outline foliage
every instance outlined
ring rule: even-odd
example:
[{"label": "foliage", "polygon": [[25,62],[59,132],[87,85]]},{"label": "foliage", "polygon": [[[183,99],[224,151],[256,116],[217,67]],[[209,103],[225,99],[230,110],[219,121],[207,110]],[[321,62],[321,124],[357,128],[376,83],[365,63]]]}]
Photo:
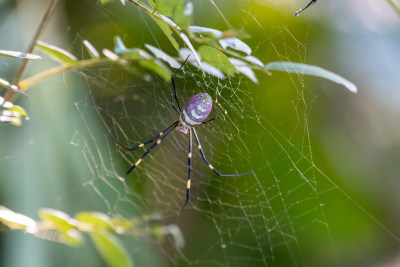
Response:
[{"label": "foliage", "polygon": [[21,230],[40,238],[62,243],[70,246],[77,247],[82,245],[84,241],[83,234],[88,233],[100,253],[109,266],[133,266],[128,253],[121,242],[117,239],[117,235],[139,236],[150,235],[160,240],[167,236],[171,236],[177,247],[182,247],[184,243],[182,235],[179,229],[175,225],[161,226],[153,222],[162,219],[156,214],[139,218],[128,219],[117,217],[110,217],[105,214],[98,212],[81,212],[76,214],[74,218],[63,212],[58,210],[43,208],[39,211],[40,221],[36,221],[29,217],[11,210],[3,206],[0,206],[0,222],[13,230]]},{"label": "foliage", "polygon": [[[239,39],[240,35],[248,38],[249,35],[239,30],[230,30],[225,32],[211,28],[189,25],[193,11],[192,3],[182,4],[182,1],[150,1],[150,7],[137,0],[129,0],[149,15],[164,33],[178,53],[179,58],[169,55],[163,51],[148,44],[144,45],[153,55],[149,54],[141,48],[127,48],[120,37],[115,37],[115,46],[113,52],[105,48],[102,49],[103,57],[89,41],[84,39],[83,43],[91,58],[78,60],[76,56],[63,49],[41,41],[37,41],[36,46],[49,56],[61,64],[60,66],[47,70],[21,81],[15,86],[4,80],[0,80],[0,85],[16,92],[23,93],[31,86],[42,80],[67,70],[78,68],[85,68],[101,64],[116,63],[123,69],[129,72],[139,74],[136,69],[136,64],[144,69],[154,72],[166,81],[170,83],[170,77],[173,72],[164,62],[172,68],[177,69],[186,57],[190,56],[188,61],[194,66],[203,70],[204,74],[208,74],[224,80],[226,75],[231,76],[241,73],[254,82],[258,83],[254,70],[270,75],[270,70],[275,70],[322,77],[344,85],[351,91],[356,92],[355,85],[338,75],[316,66],[293,62],[272,62],[264,65],[261,60],[251,55],[252,50],[243,40]],[[3,52],[4,55],[35,59],[39,57],[33,55],[16,52]],[[177,35],[181,42],[189,48],[183,47],[178,41]],[[101,1],[104,5],[110,1]],[[193,48],[195,43],[198,48]],[[123,5],[126,1],[121,1]]]}]

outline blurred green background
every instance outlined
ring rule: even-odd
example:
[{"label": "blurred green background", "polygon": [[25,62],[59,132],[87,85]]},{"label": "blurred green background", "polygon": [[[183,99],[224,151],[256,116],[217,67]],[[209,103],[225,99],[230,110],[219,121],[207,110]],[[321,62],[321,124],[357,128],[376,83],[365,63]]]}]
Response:
[{"label": "blurred green background", "polygon": [[[258,85],[245,78],[234,77],[222,85],[221,95],[228,113],[219,123],[199,132],[208,156],[224,172],[241,172],[254,168],[254,175],[228,182],[211,175],[199,156],[194,163],[196,179],[192,193],[192,204],[180,214],[180,206],[184,199],[187,139],[177,134],[139,169],[125,187],[117,179],[140,155],[118,151],[107,135],[109,129],[127,134],[130,143],[147,138],[175,119],[169,105],[169,85],[156,76],[133,75],[111,66],[67,72],[39,83],[28,91],[29,98],[19,97],[16,103],[27,109],[30,119],[20,127],[0,126],[0,204],[35,219],[41,206],[55,208],[72,215],[85,209],[130,217],[155,212],[163,213],[165,224],[174,223],[181,227],[187,246],[178,250],[168,241],[159,242],[153,238],[122,237],[137,266],[244,266],[399,266],[400,238],[399,220],[400,128],[399,60],[400,18],[385,1],[352,0],[320,1],[298,17],[293,17],[294,12],[305,5],[306,1],[194,1],[193,25],[223,30],[242,28],[252,37],[244,40],[253,50],[253,54],[265,63],[276,61],[294,61],[320,66],[343,76],[356,84],[360,90],[356,95],[327,80],[275,72],[271,77],[257,72]],[[87,56],[81,42],[86,39],[99,48],[113,49],[113,36],[120,35],[129,47],[143,47],[147,43],[173,55],[174,51],[161,31],[145,14],[132,5],[122,6],[118,1],[102,6],[96,1],[61,1],[41,40],[59,46],[81,58]],[[7,266],[101,266],[105,264],[89,240],[78,249],[2,228],[0,232],[0,265]],[[39,23],[48,1],[0,1],[0,49],[24,51]],[[204,82],[195,68],[190,68],[180,80],[181,99],[187,99],[196,92],[206,91],[213,94],[218,81],[208,77]],[[0,58],[0,77],[10,80],[18,66],[19,60]],[[26,77],[57,64],[47,58],[29,65]],[[145,181],[147,177],[162,177],[160,184]],[[169,185],[168,175],[175,177]],[[236,131],[232,122],[241,129]]]}]

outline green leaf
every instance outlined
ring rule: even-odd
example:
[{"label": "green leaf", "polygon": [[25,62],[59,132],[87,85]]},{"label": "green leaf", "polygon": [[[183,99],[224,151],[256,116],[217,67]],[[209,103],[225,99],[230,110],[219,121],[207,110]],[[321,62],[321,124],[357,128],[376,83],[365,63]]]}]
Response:
[{"label": "green leaf", "polygon": [[220,31],[215,29],[203,27],[197,26],[189,26],[189,30],[194,33],[197,33],[204,34],[218,38],[222,37],[223,36],[223,32]]},{"label": "green leaf", "polygon": [[167,54],[163,51],[155,47],[148,44],[145,44],[146,48],[152,52],[155,57],[161,59],[166,62],[172,67],[177,69],[181,66],[174,58]]},{"label": "green leaf", "polygon": [[177,52],[179,49],[179,45],[175,39],[172,35],[173,35],[173,31],[168,25],[164,23],[164,21],[157,18],[154,20],[160,28],[164,33],[169,40],[172,45],[175,49]]},{"label": "green leaf", "polygon": [[100,3],[103,5],[111,2],[114,0],[100,0]]},{"label": "green leaf", "polygon": [[264,67],[264,64],[257,58],[253,56],[247,56],[243,58],[247,60],[247,61],[252,63],[261,67]]},{"label": "green leaf", "polygon": [[60,48],[46,43],[41,41],[36,41],[36,46],[55,60],[63,64],[72,65],[76,65],[77,63],[77,59],[75,56],[68,52]]},{"label": "green leaf", "polygon": [[70,229],[76,227],[76,221],[73,219],[67,214],[58,210],[47,208],[43,208],[39,210],[39,217],[44,221],[50,223],[56,228],[61,231],[65,231],[65,232]]},{"label": "green leaf", "polygon": [[19,115],[23,117],[27,117],[27,113],[26,112],[22,107],[15,105],[12,107],[8,108],[8,110],[18,113]]},{"label": "green leaf", "polygon": [[237,71],[243,74],[253,81],[254,83],[258,83],[258,79],[257,79],[253,70],[249,67],[248,63],[247,63],[236,58],[229,58],[230,62],[233,64]]},{"label": "green leaf", "polygon": [[219,42],[220,44],[224,49],[229,48],[246,53],[248,55],[250,55],[252,52],[251,48],[245,43],[239,39],[235,37],[230,37],[232,38],[228,38],[220,39]]},{"label": "green leaf", "polygon": [[98,212],[80,212],[74,217],[78,220],[79,229],[81,225],[84,225],[84,230],[87,227],[91,229],[102,230],[112,230],[113,228],[111,220],[106,214]]},{"label": "green leaf", "polygon": [[[202,64],[204,72],[208,74],[216,77],[221,79],[225,79],[225,75],[222,72],[222,71],[215,67],[211,65],[206,62],[202,62]],[[181,48],[179,51],[179,55],[184,61],[187,57],[188,58],[188,64],[189,63],[198,68],[200,67],[194,59],[193,54],[190,49],[186,48]],[[188,57],[190,55],[193,57]]]},{"label": "green leaf", "polygon": [[5,87],[7,89],[11,90],[11,91],[19,93],[23,95],[27,96],[27,94],[19,89],[18,86],[14,85],[7,81],[3,79],[0,79],[0,86]]},{"label": "green leaf", "polygon": [[238,72],[229,60],[223,53],[216,49],[212,47],[208,46],[202,46],[199,48],[199,52],[202,57],[203,60],[220,69],[220,70],[228,75],[232,75]]},{"label": "green leaf", "polygon": [[17,213],[3,206],[0,206],[0,222],[4,224],[8,227],[13,230],[24,230],[30,233],[35,233],[37,230],[37,226],[35,221],[29,217],[26,216],[19,213]]},{"label": "green leaf", "polygon": [[160,62],[156,63],[155,61],[149,60],[145,60],[139,62],[140,65],[145,68],[153,71],[157,74],[167,82],[169,82],[171,78],[171,74],[168,68],[164,67],[162,63]]},{"label": "green leaf", "polygon": [[118,54],[124,54],[132,52],[136,50],[136,48],[127,48],[123,42],[120,36],[115,36],[114,39],[114,44],[115,42],[114,48],[114,52]]},{"label": "green leaf", "polygon": [[71,246],[80,246],[83,242],[83,238],[81,232],[76,229],[76,224],[77,226],[76,220],[72,218],[67,214],[58,210],[46,208],[39,209],[39,216],[43,222],[49,226],[49,229],[45,229],[41,231],[41,236],[46,236],[46,233],[50,233],[52,230],[54,235],[56,235],[57,239],[56,241],[64,243]]},{"label": "green leaf", "polygon": [[98,251],[105,261],[109,266],[122,267],[127,267],[135,265],[131,261],[127,252],[120,242],[111,234],[107,232],[94,232],[89,234],[90,235]]},{"label": "green leaf", "polygon": [[179,50],[179,46],[175,39],[172,36],[173,30],[172,32],[171,26],[178,33],[180,37],[187,46],[192,52],[194,57],[198,64],[201,69],[203,69],[199,56],[188,38],[179,26],[178,26],[172,21],[167,17],[162,15],[158,15],[160,16],[152,16],[155,18],[155,22],[157,23],[167,36],[177,51]]},{"label": "green leaf", "polygon": [[125,59],[130,59],[134,60],[143,59],[150,59],[152,58],[150,54],[143,50],[138,48],[127,48],[120,37],[115,35],[114,40],[115,44],[114,48],[114,52],[120,55]]},{"label": "green leaf", "polygon": [[13,104],[10,102],[5,102],[4,98],[0,96],[0,123],[9,123],[16,126],[20,126],[22,123],[21,117],[22,118],[28,119],[26,111],[21,107]]},{"label": "green leaf", "polygon": [[99,53],[95,48],[89,41],[85,40],[84,39],[83,43],[85,46],[89,54],[92,59],[95,59],[100,57]]},{"label": "green leaf", "polygon": [[192,2],[189,2],[185,5],[180,5],[175,8],[174,17],[174,19],[175,23],[185,30],[187,30],[192,20],[193,8],[193,4]]},{"label": "green leaf", "polygon": [[270,70],[284,71],[290,73],[296,73],[302,75],[310,75],[319,77],[327,79],[342,85],[346,87],[350,91],[356,93],[357,89],[356,85],[339,75],[327,70],[317,66],[309,65],[300,63],[292,62],[272,62],[265,65],[265,69],[266,68]]},{"label": "green leaf", "polygon": [[31,59],[41,59],[41,57],[37,55],[26,53],[14,51],[4,50],[0,50],[0,56],[12,57],[14,58]]},{"label": "green leaf", "polygon": [[175,8],[179,6],[182,6],[182,0],[150,0],[149,3],[153,8],[157,12],[166,16],[172,16],[174,13]]},{"label": "green leaf", "polygon": [[110,59],[110,60],[115,61],[119,60],[119,56],[115,53],[107,49],[103,49],[102,51],[103,55]]}]

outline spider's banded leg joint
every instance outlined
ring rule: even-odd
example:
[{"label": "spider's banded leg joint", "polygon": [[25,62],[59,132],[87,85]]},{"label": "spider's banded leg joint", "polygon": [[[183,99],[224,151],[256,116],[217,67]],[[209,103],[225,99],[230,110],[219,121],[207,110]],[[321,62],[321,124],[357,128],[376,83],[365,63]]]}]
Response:
[{"label": "spider's banded leg joint", "polygon": [[161,139],[159,139],[159,141],[158,139],[156,143],[159,144],[161,143]]},{"label": "spider's banded leg joint", "polygon": [[187,183],[187,190],[190,190],[191,184],[191,180],[188,180]]},{"label": "spider's banded leg joint", "polygon": [[140,148],[144,147],[144,143],[141,144],[137,146],[139,147]]},{"label": "spider's banded leg joint", "polygon": [[212,170],[214,170],[214,167],[210,164],[208,164],[209,168]]},{"label": "spider's banded leg joint", "polygon": [[140,158],[134,165],[135,167],[139,165],[141,163],[142,159]]},{"label": "spider's banded leg joint", "polygon": [[188,158],[190,159],[192,157],[192,153],[190,153],[192,152],[188,153]]}]

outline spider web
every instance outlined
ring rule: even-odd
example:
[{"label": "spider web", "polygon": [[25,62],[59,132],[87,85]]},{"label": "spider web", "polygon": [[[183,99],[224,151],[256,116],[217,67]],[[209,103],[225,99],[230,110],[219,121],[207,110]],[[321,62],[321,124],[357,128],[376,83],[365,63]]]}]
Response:
[{"label": "spider web", "polygon": [[[191,199],[185,210],[180,211],[186,196],[188,137],[174,130],[128,177],[126,183],[122,182],[127,169],[135,163],[145,150],[131,152],[118,147],[110,136],[110,131],[122,143],[132,147],[150,139],[177,119],[177,115],[171,107],[169,95],[173,87],[155,76],[145,77],[141,80],[131,78],[128,74],[122,74],[115,80],[112,69],[88,70],[80,72],[87,82],[90,94],[76,101],[76,106],[91,136],[78,132],[73,141],[83,147],[82,152],[92,174],[89,184],[97,192],[111,214],[129,217],[144,213],[162,213],[166,220],[176,223],[182,228],[188,246],[199,246],[198,253],[191,255],[191,249],[183,250],[176,248],[174,253],[170,253],[171,247],[163,245],[159,249],[171,263],[204,264],[223,265],[252,263],[267,265],[274,262],[279,253],[289,254],[288,263],[297,265],[302,256],[302,247],[299,237],[303,228],[316,227],[329,239],[329,230],[323,210],[321,197],[338,187],[328,181],[315,165],[311,148],[308,123],[311,104],[315,96],[304,89],[303,77],[296,75],[288,76],[293,91],[288,99],[280,100],[261,112],[257,110],[264,105],[264,97],[273,96],[275,90],[283,90],[287,83],[274,82],[280,87],[272,88],[262,85],[255,90],[250,88],[248,79],[238,76],[222,80],[208,76],[204,78],[199,70],[187,65],[178,76],[177,89],[181,107],[194,94],[206,92],[214,98],[220,95],[220,112],[215,122],[197,128],[201,144],[210,163],[223,174],[233,174],[255,170],[251,174],[239,177],[218,177],[206,166],[194,144]],[[306,45],[296,39],[286,27],[281,27],[275,37],[263,39],[282,62],[294,58],[302,62],[306,51]],[[161,43],[162,36],[155,29],[150,31],[160,49],[166,49]],[[103,123],[101,131],[92,125],[93,110]],[[274,46],[274,39],[285,39],[284,47],[279,49]],[[278,114],[284,114],[295,121],[289,124]],[[259,23],[248,11],[251,23]],[[125,35],[123,41],[130,42],[132,37]],[[203,240],[204,231],[209,232]]]},{"label": "spider web", "polygon": [[[309,244],[309,234],[324,240],[324,251],[340,266],[340,257],[333,239],[325,208],[332,201],[332,195],[341,202],[348,201],[370,217],[386,231],[388,230],[339,187],[330,177],[320,170],[312,149],[313,140],[310,122],[316,95],[307,89],[302,75],[276,74],[268,78],[258,73],[259,85],[255,86],[247,78],[240,76],[228,77],[223,80],[208,76],[204,77],[199,70],[187,64],[177,76],[177,91],[181,106],[193,95],[204,92],[215,98],[220,94],[220,111],[217,119],[210,124],[199,126],[196,130],[208,161],[224,175],[254,171],[250,174],[238,177],[217,177],[203,161],[194,141],[191,195],[190,202],[182,212],[181,208],[186,199],[188,136],[175,130],[122,182],[126,172],[146,150],[140,149],[132,152],[119,147],[111,137],[110,132],[123,144],[132,147],[150,139],[179,118],[169,103],[172,86],[157,76],[147,74],[135,75],[122,71],[116,65],[79,70],[79,77],[83,77],[83,88],[64,81],[79,117],[74,119],[75,129],[69,143],[79,150],[90,175],[82,178],[85,186],[95,193],[98,204],[111,215],[129,217],[156,213],[161,214],[165,223],[176,223],[184,234],[186,245],[182,248],[175,247],[171,239],[160,241],[152,240],[150,246],[135,247],[132,252],[136,262],[152,262],[150,254],[160,255],[166,265],[230,266],[257,265],[304,266],[311,264],[310,251],[319,244]],[[307,41],[303,36],[297,36],[286,26],[266,28],[252,10],[241,10],[245,14],[240,26],[254,28],[261,32],[254,49],[261,59],[272,58],[282,61],[294,61],[306,63]],[[133,7],[128,11],[139,15],[141,26],[130,26],[126,20],[114,25],[125,42],[142,48],[146,42],[172,55],[174,51],[156,25]],[[115,19],[121,10],[107,7],[90,5],[94,10],[87,22],[97,19],[97,16]],[[232,28],[230,20],[218,3],[210,2],[223,22],[222,27]],[[81,47],[86,30],[91,26],[86,24],[74,40],[74,47]],[[150,37],[131,34],[125,28],[135,32],[136,28],[148,30]],[[195,25],[203,23],[202,19],[196,18]],[[67,201],[68,196],[63,196],[60,202]],[[82,48],[81,57],[87,56]]]}]

